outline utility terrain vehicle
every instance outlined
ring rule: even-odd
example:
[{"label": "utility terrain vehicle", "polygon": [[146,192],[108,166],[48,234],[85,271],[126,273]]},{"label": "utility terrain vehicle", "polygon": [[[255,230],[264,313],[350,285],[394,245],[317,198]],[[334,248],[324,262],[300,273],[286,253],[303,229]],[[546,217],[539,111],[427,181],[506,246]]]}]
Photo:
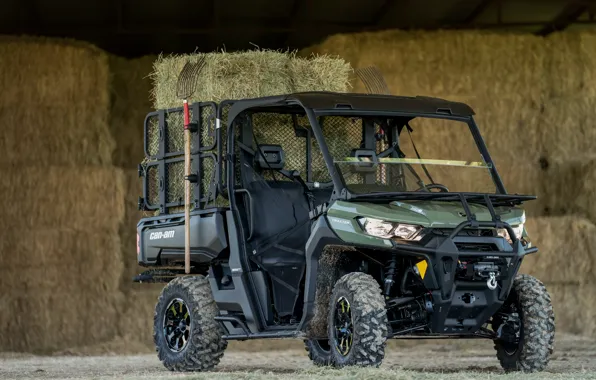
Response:
[{"label": "utility terrain vehicle", "polygon": [[[167,283],[158,300],[154,317],[154,338],[159,358],[172,371],[210,370],[217,365],[230,340],[297,338],[304,341],[309,357],[316,365],[347,366],[379,366],[383,360],[387,338],[484,338],[494,341],[496,356],[505,370],[543,371],[553,350],[555,324],[550,298],[542,282],[530,276],[517,274],[524,256],[538,251],[524,230],[525,214],[521,204],[536,197],[508,194],[473,118],[474,112],[468,105],[435,98],[311,92],[244,100],[192,104],[192,176],[182,175],[182,108],[159,110],[148,115],[145,124],[146,161],[138,168],[144,182],[144,194],[139,200],[140,209],[154,213],[138,223],[138,263],[149,268],[134,281]],[[191,274],[184,273],[184,180],[191,181],[193,198],[190,222]]]}]

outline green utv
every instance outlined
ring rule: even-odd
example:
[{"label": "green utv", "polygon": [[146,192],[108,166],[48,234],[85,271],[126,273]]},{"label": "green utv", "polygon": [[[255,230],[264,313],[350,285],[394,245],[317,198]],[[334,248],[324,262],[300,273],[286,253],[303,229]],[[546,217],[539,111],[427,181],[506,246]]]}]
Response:
[{"label": "green utv", "polygon": [[[138,208],[154,214],[138,222],[138,262],[149,269],[133,281],[167,283],[158,299],[154,316],[154,339],[159,359],[172,371],[200,371],[216,367],[230,339],[302,338],[311,361],[321,366],[379,366],[384,358],[387,338],[483,338],[492,340],[502,367],[508,371],[540,371],[546,367],[553,350],[555,323],[550,297],[540,280],[517,273],[524,256],[538,251],[524,230],[525,214],[521,204],[536,197],[507,193],[473,117],[474,112],[468,105],[434,98],[313,92],[244,100],[191,104],[192,175],[183,176],[181,108],[153,111],[145,119],[145,162],[138,167],[145,187]],[[190,214],[190,273],[185,273],[184,192],[185,180],[192,185],[192,210]]]}]

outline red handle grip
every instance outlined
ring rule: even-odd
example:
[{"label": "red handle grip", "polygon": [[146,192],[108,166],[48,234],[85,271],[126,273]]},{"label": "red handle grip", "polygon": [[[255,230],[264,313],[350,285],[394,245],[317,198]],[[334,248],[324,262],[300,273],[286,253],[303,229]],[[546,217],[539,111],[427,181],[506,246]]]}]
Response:
[{"label": "red handle grip", "polygon": [[184,100],[183,107],[184,105],[184,130],[189,129],[190,119],[189,108],[187,100]]}]

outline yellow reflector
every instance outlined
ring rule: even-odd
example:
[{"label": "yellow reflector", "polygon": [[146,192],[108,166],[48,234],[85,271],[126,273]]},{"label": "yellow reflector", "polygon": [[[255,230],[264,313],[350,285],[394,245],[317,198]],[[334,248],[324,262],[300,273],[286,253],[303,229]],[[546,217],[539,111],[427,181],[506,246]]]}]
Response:
[{"label": "yellow reflector", "polygon": [[416,264],[416,266],[419,272],[422,279],[424,279],[427,268],[427,263],[424,259]]}]

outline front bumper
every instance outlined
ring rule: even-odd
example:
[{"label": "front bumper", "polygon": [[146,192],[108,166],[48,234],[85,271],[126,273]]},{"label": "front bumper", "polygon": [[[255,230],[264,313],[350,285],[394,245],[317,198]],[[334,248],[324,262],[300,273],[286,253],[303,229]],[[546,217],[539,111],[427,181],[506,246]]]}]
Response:
[{"label": "front bumper", "polygon": [[[421,245],[399,243],[392,241],[393,248],[403,254],[424,258],[427,262],[428,268],[423,278],[424,284],[431,294],[433,303],[433,311],[430,317],[430,328],[432,333],[449,334],[472,334],[477,332],[500,308],[508,296],[524,256],[537,251],[535,247],[525,247],[520,239],[515,235],[511,226],[498,218],[489,199],[486,203],[492,215],[492,221],[477,221],[470,212],[466,200],[462,197],[462,204],[467,211],[468,219],[457,226],[446,236],[434,237]],[[499,260],[505,264],[501,268],[495,289],[490,289],[486,281],[473,281],[463,280],[457,276],[458,263],[464,258],[468,260],[480,259]],[[462,231],[470,229],[503,229],[507,229],[512,240],[510,244],[502,237],[481,236],[462,236]],[[461,248],[466,245],[470,247],[484,247],[477,251]]]}]

